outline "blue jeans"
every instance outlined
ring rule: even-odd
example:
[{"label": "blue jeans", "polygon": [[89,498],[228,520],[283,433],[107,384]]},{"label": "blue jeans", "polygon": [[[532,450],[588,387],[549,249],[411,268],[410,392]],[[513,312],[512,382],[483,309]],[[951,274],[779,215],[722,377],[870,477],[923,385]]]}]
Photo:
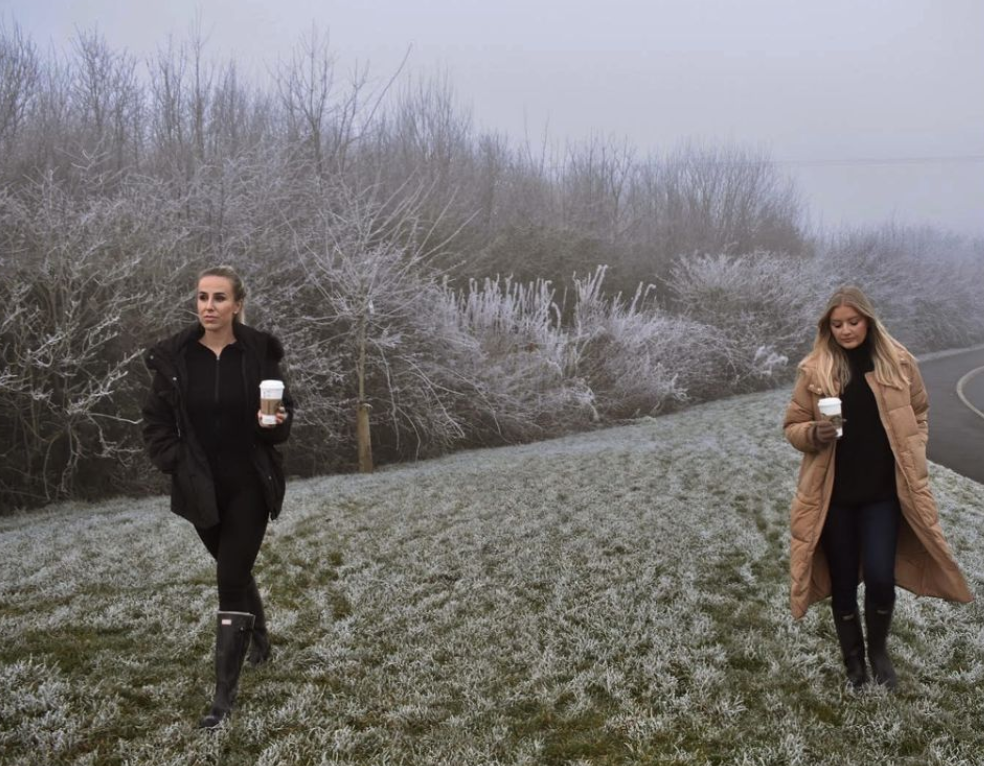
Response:
[{"label": "blue jeans", "polygon": [[830,506],[822,533],[820,543],[828,561],[832,583],[833,611],[842,615],[854,613],[857,608],[856,594],[859,581],[859,568],[863,573],[866,590],[865,606],[881,610],[891,609],[895,600],[895,582],[894,573],[897,542],[901,513],[898,500],[894,498],[857,506]]}]

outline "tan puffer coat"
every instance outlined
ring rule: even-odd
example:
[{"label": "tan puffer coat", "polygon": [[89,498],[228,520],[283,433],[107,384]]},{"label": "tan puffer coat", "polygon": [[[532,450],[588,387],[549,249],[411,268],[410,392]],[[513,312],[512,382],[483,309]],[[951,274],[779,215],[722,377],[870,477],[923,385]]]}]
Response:
[{"label": "tan puffer coat", "polygon": [[[960,602],[971,602],[973,597],[954,560],[939,524],[937,507],[929,486],[926,457],[928,398],[917,364],[910,354],[900,347],[903,370],[912,383],[903,389],[880,385],[871,371],[864,376],[875,394],[881,420],[896,460],[896,483],[903,517],[899,532],[895,570],[896,584],[918,595],[933,596]],[[833,488],[835,443],[820,447],[812,439],[813,426],[820,418],[818,401],[831,393],[822,391],[816,380],[813,366],[807,361],[802,364],[784,420],[784,431],[789,442],[804,454],[791,511],[791,607],[794,618],[801,619],[810,605],[831,595],[831,583],[827,561],[819,543]]]}]

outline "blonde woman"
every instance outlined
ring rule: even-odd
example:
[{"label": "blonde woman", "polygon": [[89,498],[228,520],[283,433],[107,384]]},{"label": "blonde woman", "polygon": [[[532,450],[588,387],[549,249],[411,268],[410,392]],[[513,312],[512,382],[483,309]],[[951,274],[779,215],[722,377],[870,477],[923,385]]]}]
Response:
[{"label": "blonde woman", "polygon": [[289,437],[293,404],[287,391],[275,424],[265,424],[260,414],[259,389],[260,379],[281,379],[282,348],[276,337],[244,324],[246,288],[235,270],[221,266],[202,271],[196,285],[197,322],[151,348],[144,359],[154,378],[143,408],[143,434],[150,460],[172,478],[171,510],[193,523],[200,539],[216,561],[218,601],[215,653],[216,690],[213,705],[198,726],[215,729],[233,711],[240,673],[248,649],[250,664],[260,664],[271,656],[263,605],[251,571],[270,519],[279,515],[286,490],[281,458],[275,447]]},{"label": "blonde woman", "polygon": [[[966,603],[973,598],[939,527],[937,508],[929,487],[926,458],[928,397],[915,359],[883,326],[864,292],[850,285],[835,291],[819,321],[813,349],[799,365],[799,373],[784,422],[785,436],[804,455],[791,512],[791,607],[794,618],[802,617],[810,605],[831,595],[834,622],[849,682],[856,689],[868,681],[866,657],[875,683],[894,689],[898,681],[887,648],[897,585],[917,594]],[[839,439],[834,424],[820,418],[818,400],[835,396],[842,400],[843,434]],[[862,577],[865,584],[864,631],[861,624],[855,595]]]}]

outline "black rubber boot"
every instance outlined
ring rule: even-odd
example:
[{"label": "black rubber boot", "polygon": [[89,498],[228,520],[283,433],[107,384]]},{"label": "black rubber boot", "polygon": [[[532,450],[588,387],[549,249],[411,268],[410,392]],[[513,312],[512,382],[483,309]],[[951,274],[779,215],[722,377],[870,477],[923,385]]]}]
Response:
[{"label": "black rubber boot", "polygon": [[882,609],[872,607],[866,603],[865,608],[865,620],[868,637],[868,653],[875,682],[891,690],[895,689],[897,685],[897,677],[893,666],[887,652],[887,640],[892,620],[893,607]]},{"label": "black rubber boot", "polygon": [[839,614],[832,609],[835,627],[847,673],[848,680],[853,689],[858,689],[868,680],[865,663],[865,647],[860,618],[857,610],[848,614]]},{"label": "black rubber boot", "polygon": [[214,702],[209,712],[199,723],[199,728],[216,728],[230,715],[235,703],[242,664],[248,648],[254,620],[254,614],[239,612],[225,612],[219,611],[217,617],[215,656],[216,687]]},{"label": "black rubber boot", "polygon": [[261,597],[255,580],[251,578],[246,595],[249,611],[253,613],[255,617],[252,632],[252,637],[247,658],[248,663],[253,667],[264,663],[271,657],[271,649]]}]

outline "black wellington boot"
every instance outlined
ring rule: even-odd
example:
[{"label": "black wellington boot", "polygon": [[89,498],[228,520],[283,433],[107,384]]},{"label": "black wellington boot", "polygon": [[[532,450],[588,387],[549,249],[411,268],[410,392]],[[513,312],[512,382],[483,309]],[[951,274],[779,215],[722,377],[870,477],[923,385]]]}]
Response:
[{"label": "black wellington boot", "polygon": [[230,715],[235,703],[242,664],[248,648],[254,620],[254,614],[239,612],[227,612],[219,611],[217,617],[215,656],[216,688],[214,702],[209,712],[199,723],[199,728],[216,728]]},{"label": "black wellington boot", "polygon": [[271,649],[269,636],[266,625],[265,614],[260,594],[255,580],[251,578],[246,595],[249,611],[253,613],[255,617],[252,632],[252,637],[247,658],[248,663],[252,666],[257,666],[267,661],[271,655]]},{"label": "black wellington boot", "polygon": [[897,677],[892,663],[887,652],[887,640],[893,614],[893,607],[881,609],[865,604],[865,620],[868,637],[868,653],[875,682],[891,690],[895,689],[897,685]]},{"label": "black wellington boot", "polygon": [[854,689],[858,689],[868,680],[865,663],[865,649],[864,638],[861,626],[860,616],[857,611],[844,615],[832,610],[835,627],[847,673],[847,677],[850,684]]}]

